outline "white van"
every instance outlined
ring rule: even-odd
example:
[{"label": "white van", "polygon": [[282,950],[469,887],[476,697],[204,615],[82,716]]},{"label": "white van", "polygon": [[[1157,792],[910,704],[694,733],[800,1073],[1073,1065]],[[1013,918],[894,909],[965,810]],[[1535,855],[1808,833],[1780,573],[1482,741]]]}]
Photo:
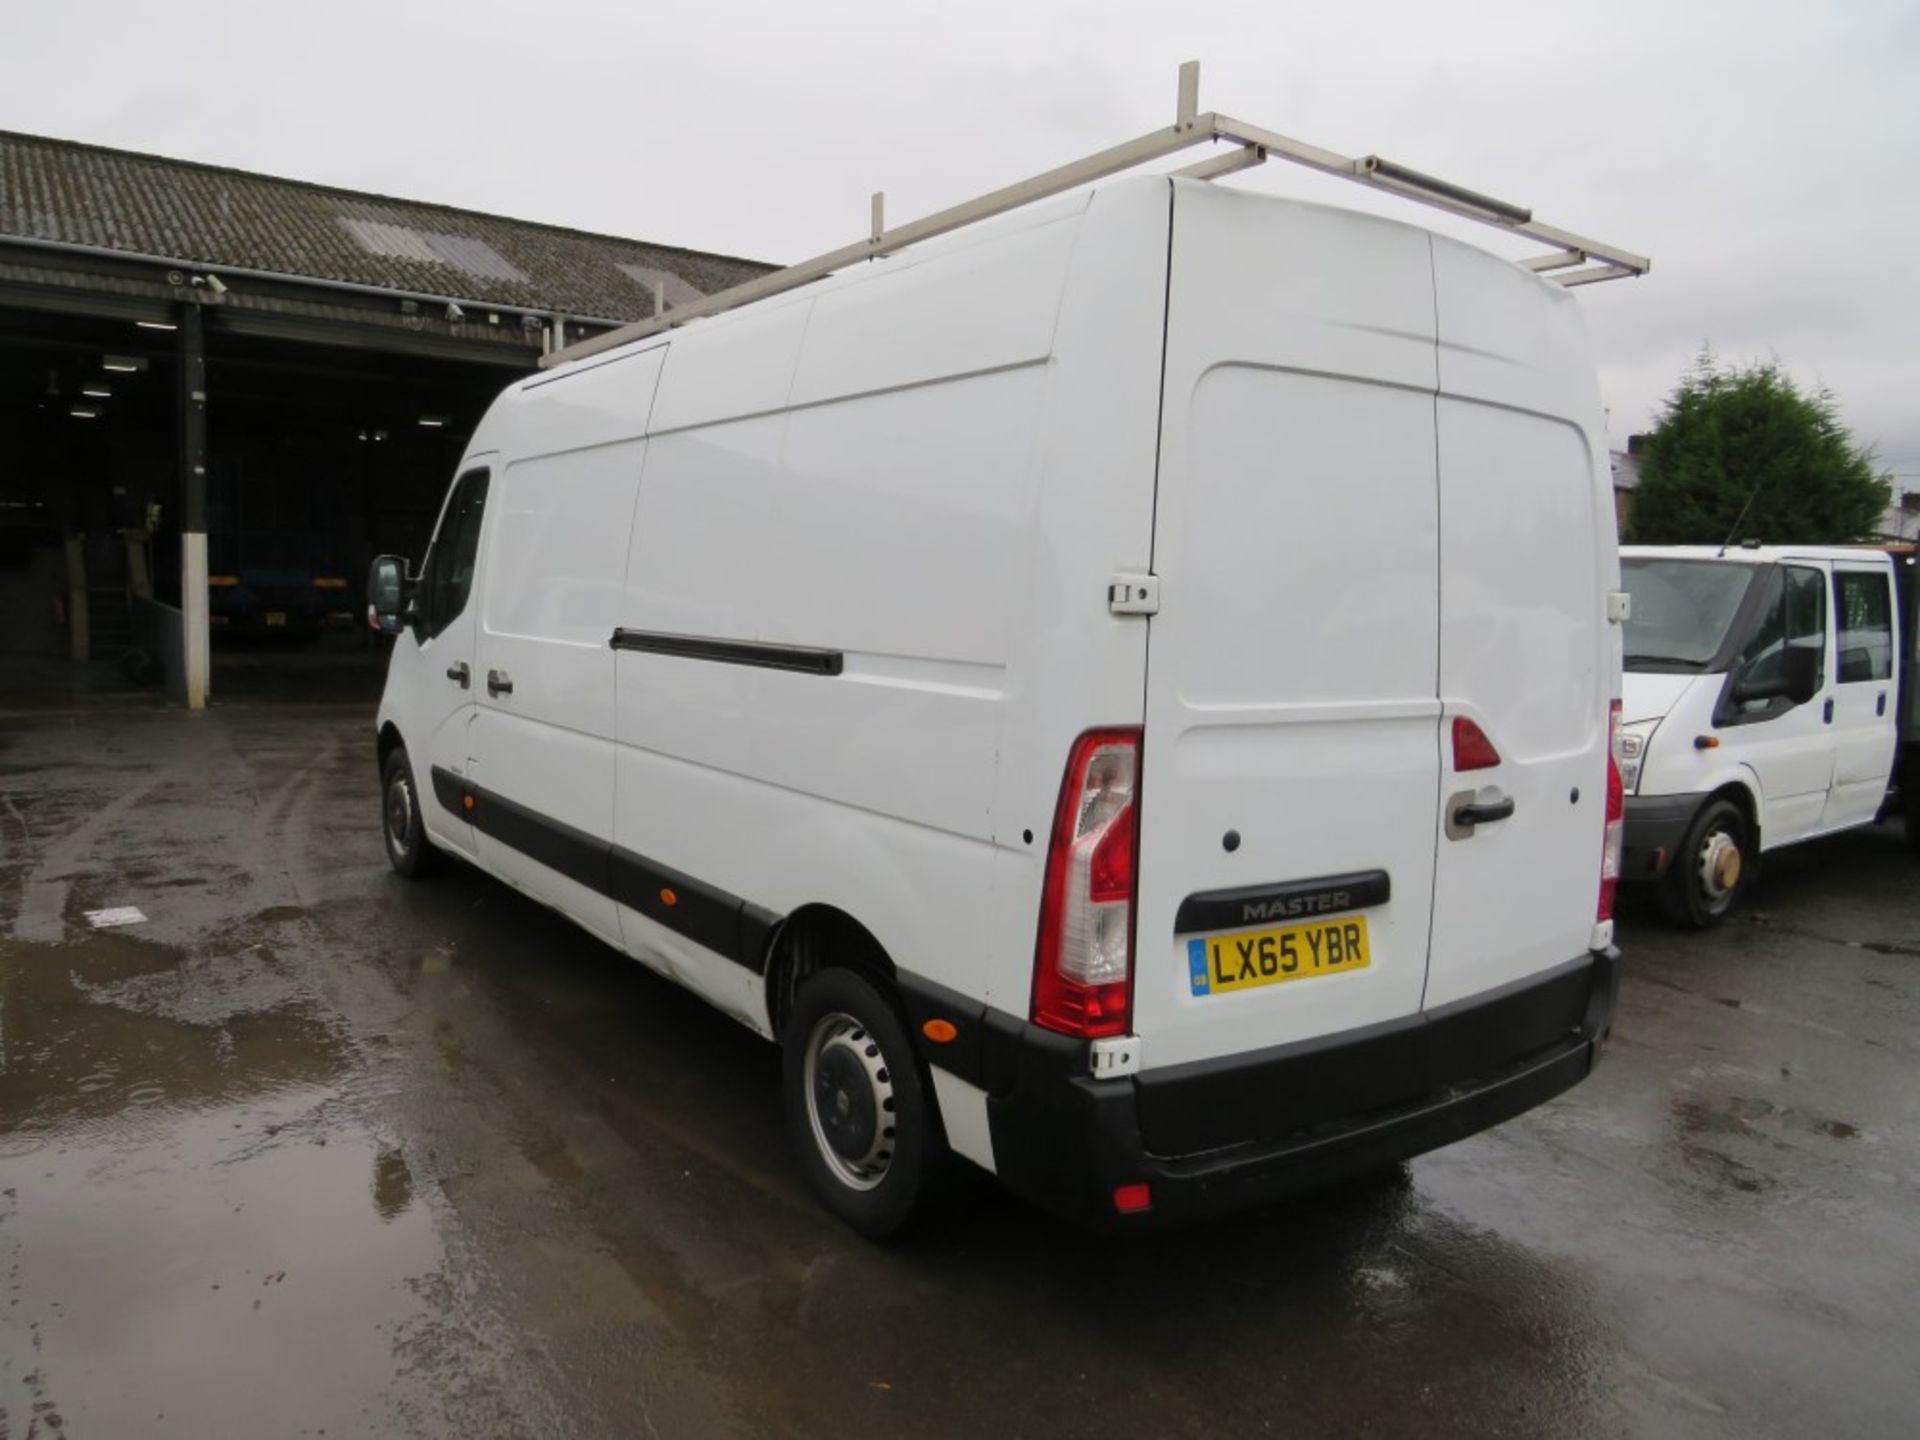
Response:
[{"label": "white van", "polygon": [[1632,607],[1626,637],[1622,776],[1627,790],[1624,878],[1658,883],[1662,908],[1675,921],[1703,928],[1722,921],[1752,879],[1760,853],[1880,820],[1897,804],[1901,753],[1920,754],[1912,678],[1912,555],[1863,548],[1743,545],[1738,547],[1632,546],[1622,550],[1622,574]]},{"label": "white van", "polygon": [[1619,672],[1617,541],[1596,376],[1573,295],[1512,263],[1406,224],[1163,176],[1110,183],[511,385],[475,433],[417,578],[377,563],[374,604],[399,629],[377,727],[389,853],[406,875],[444,851],[514,885],[783,1046],[791,1121],[815,1188],[842,1218],[875,1235],[905,1220],[936,1157],[950,1149],[1051,1210],[1133,1228],[1248,1204],[1427,1150],[1521,1113],[1587,1075],[1615,1006],[1608,843],[1618,844],[1620,789],[1609,751]]}]

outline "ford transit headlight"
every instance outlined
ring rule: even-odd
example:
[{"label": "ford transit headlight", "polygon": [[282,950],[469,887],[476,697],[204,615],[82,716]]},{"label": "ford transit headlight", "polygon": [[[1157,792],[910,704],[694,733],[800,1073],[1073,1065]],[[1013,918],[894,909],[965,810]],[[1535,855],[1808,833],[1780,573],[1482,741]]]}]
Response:
[{"label": "ford transit headlight", "polygon": [[1653,735],[1660,723],[1659,718],[1623,725],[1620,730],[1620,755],[1619,764],[1623,787],[1628,794],[1637,794],[1645,753]]}]

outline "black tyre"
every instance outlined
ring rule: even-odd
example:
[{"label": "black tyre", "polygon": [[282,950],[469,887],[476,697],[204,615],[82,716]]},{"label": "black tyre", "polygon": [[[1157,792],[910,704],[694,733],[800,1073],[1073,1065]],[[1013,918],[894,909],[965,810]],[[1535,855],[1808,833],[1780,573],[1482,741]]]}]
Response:
[{"label": "black tyre", "polygon": [[422,821],[420,797],[406,750],[397,746],[389,755],[383,768],[382,814],[386,852],[395,871],[408,878],[418,878],[434,872],[441,857],[428,838]]},{"label": "black tyre", "polygon": [[945,1147],[939,1123],[914,1050],[896,1011],[870,982],[850,970],[827,968],[813,974],[800,988],[783,1032],[783,1078],[789,1124],[813,1188],[830,1210],[863,1235],[877,1239],[899,1232],[913,1214]]},{"label": "black tyre", "polygon": [[1732,909],[1752,876],[1755,856],[1750,828],[1741,809],[1727,800],[1710,801],[1694,819],[1661,884],[1660,901],[1663,912],[1673,922],[1704,930],[1718,925]]}]

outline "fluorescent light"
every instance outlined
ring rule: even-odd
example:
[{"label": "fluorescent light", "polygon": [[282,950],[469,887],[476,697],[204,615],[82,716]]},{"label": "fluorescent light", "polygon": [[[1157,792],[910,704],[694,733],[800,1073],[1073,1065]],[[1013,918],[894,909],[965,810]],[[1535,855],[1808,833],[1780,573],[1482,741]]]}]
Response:
[{"label": "fluorescent light", "polygon": [[121,373],[135,373],[145,371],[149,365],[145,357],[133,357],[109,354],[103,357],[103,368],[109,371]]},{"label": "fluorescent light", "polygon": [[173,322],[142,320],[135,322],[139,328],[161,331],[174,331],[179,327]]},{"label": "fluorescent light", "polygon": [[102,413],[100,407],[87,405],[76,405],[71,408],[69,413],[74,418],[83,418],[87,419],[98,418]]},{"label": "fluorescent light", "polygon": [[418,424],[423,427],[430,428],[442,428],[446,423],[445,417],[423,415],[418,418]]},{"label": "fluorescent light", "polygon": [[83,387],[81,392],[83,396],[100,399],[111,398],[111,389],[104,385],[97,384]]}]

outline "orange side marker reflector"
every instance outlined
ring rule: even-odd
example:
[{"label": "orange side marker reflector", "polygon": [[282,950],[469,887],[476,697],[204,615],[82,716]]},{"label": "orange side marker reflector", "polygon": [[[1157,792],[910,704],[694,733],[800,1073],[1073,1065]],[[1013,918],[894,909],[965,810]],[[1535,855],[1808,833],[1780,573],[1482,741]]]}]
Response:
[{"label": "orange side marker reflector", "polygon": [[1718,748],[1720,744],[1718,736],[1704,735],[1696,736],[1694,743],[1696,749],[1703,750]]},{"label": "orange side marker reflector", "polygon": [[1123,1214],[1140,1213],[1151,1209],[1152,1204],[1150,1187],[1145,1181],[1117,1186],[1113,1192],[1113,1201],[1116,1211]]},{"label": "orange side marker reflector", "polygon": [[957,1027],[950,1021],[940,1018],[926,1020],[922,1026],[923,1034],[933,1042],[943,1044],[952,1042],[957,1036]]},{"label": "orange side marker reflector", "polygon": [[662,888],[659,892],[659,898],[664,905],[671,907],[677,904],[677,893],[670,888]]},{"label": "orange side marker reflector", "polygon": [[476,805],[476,798],[471,794],[465,794],[462,800],[463,808],[469,811],[473,810]]}]

